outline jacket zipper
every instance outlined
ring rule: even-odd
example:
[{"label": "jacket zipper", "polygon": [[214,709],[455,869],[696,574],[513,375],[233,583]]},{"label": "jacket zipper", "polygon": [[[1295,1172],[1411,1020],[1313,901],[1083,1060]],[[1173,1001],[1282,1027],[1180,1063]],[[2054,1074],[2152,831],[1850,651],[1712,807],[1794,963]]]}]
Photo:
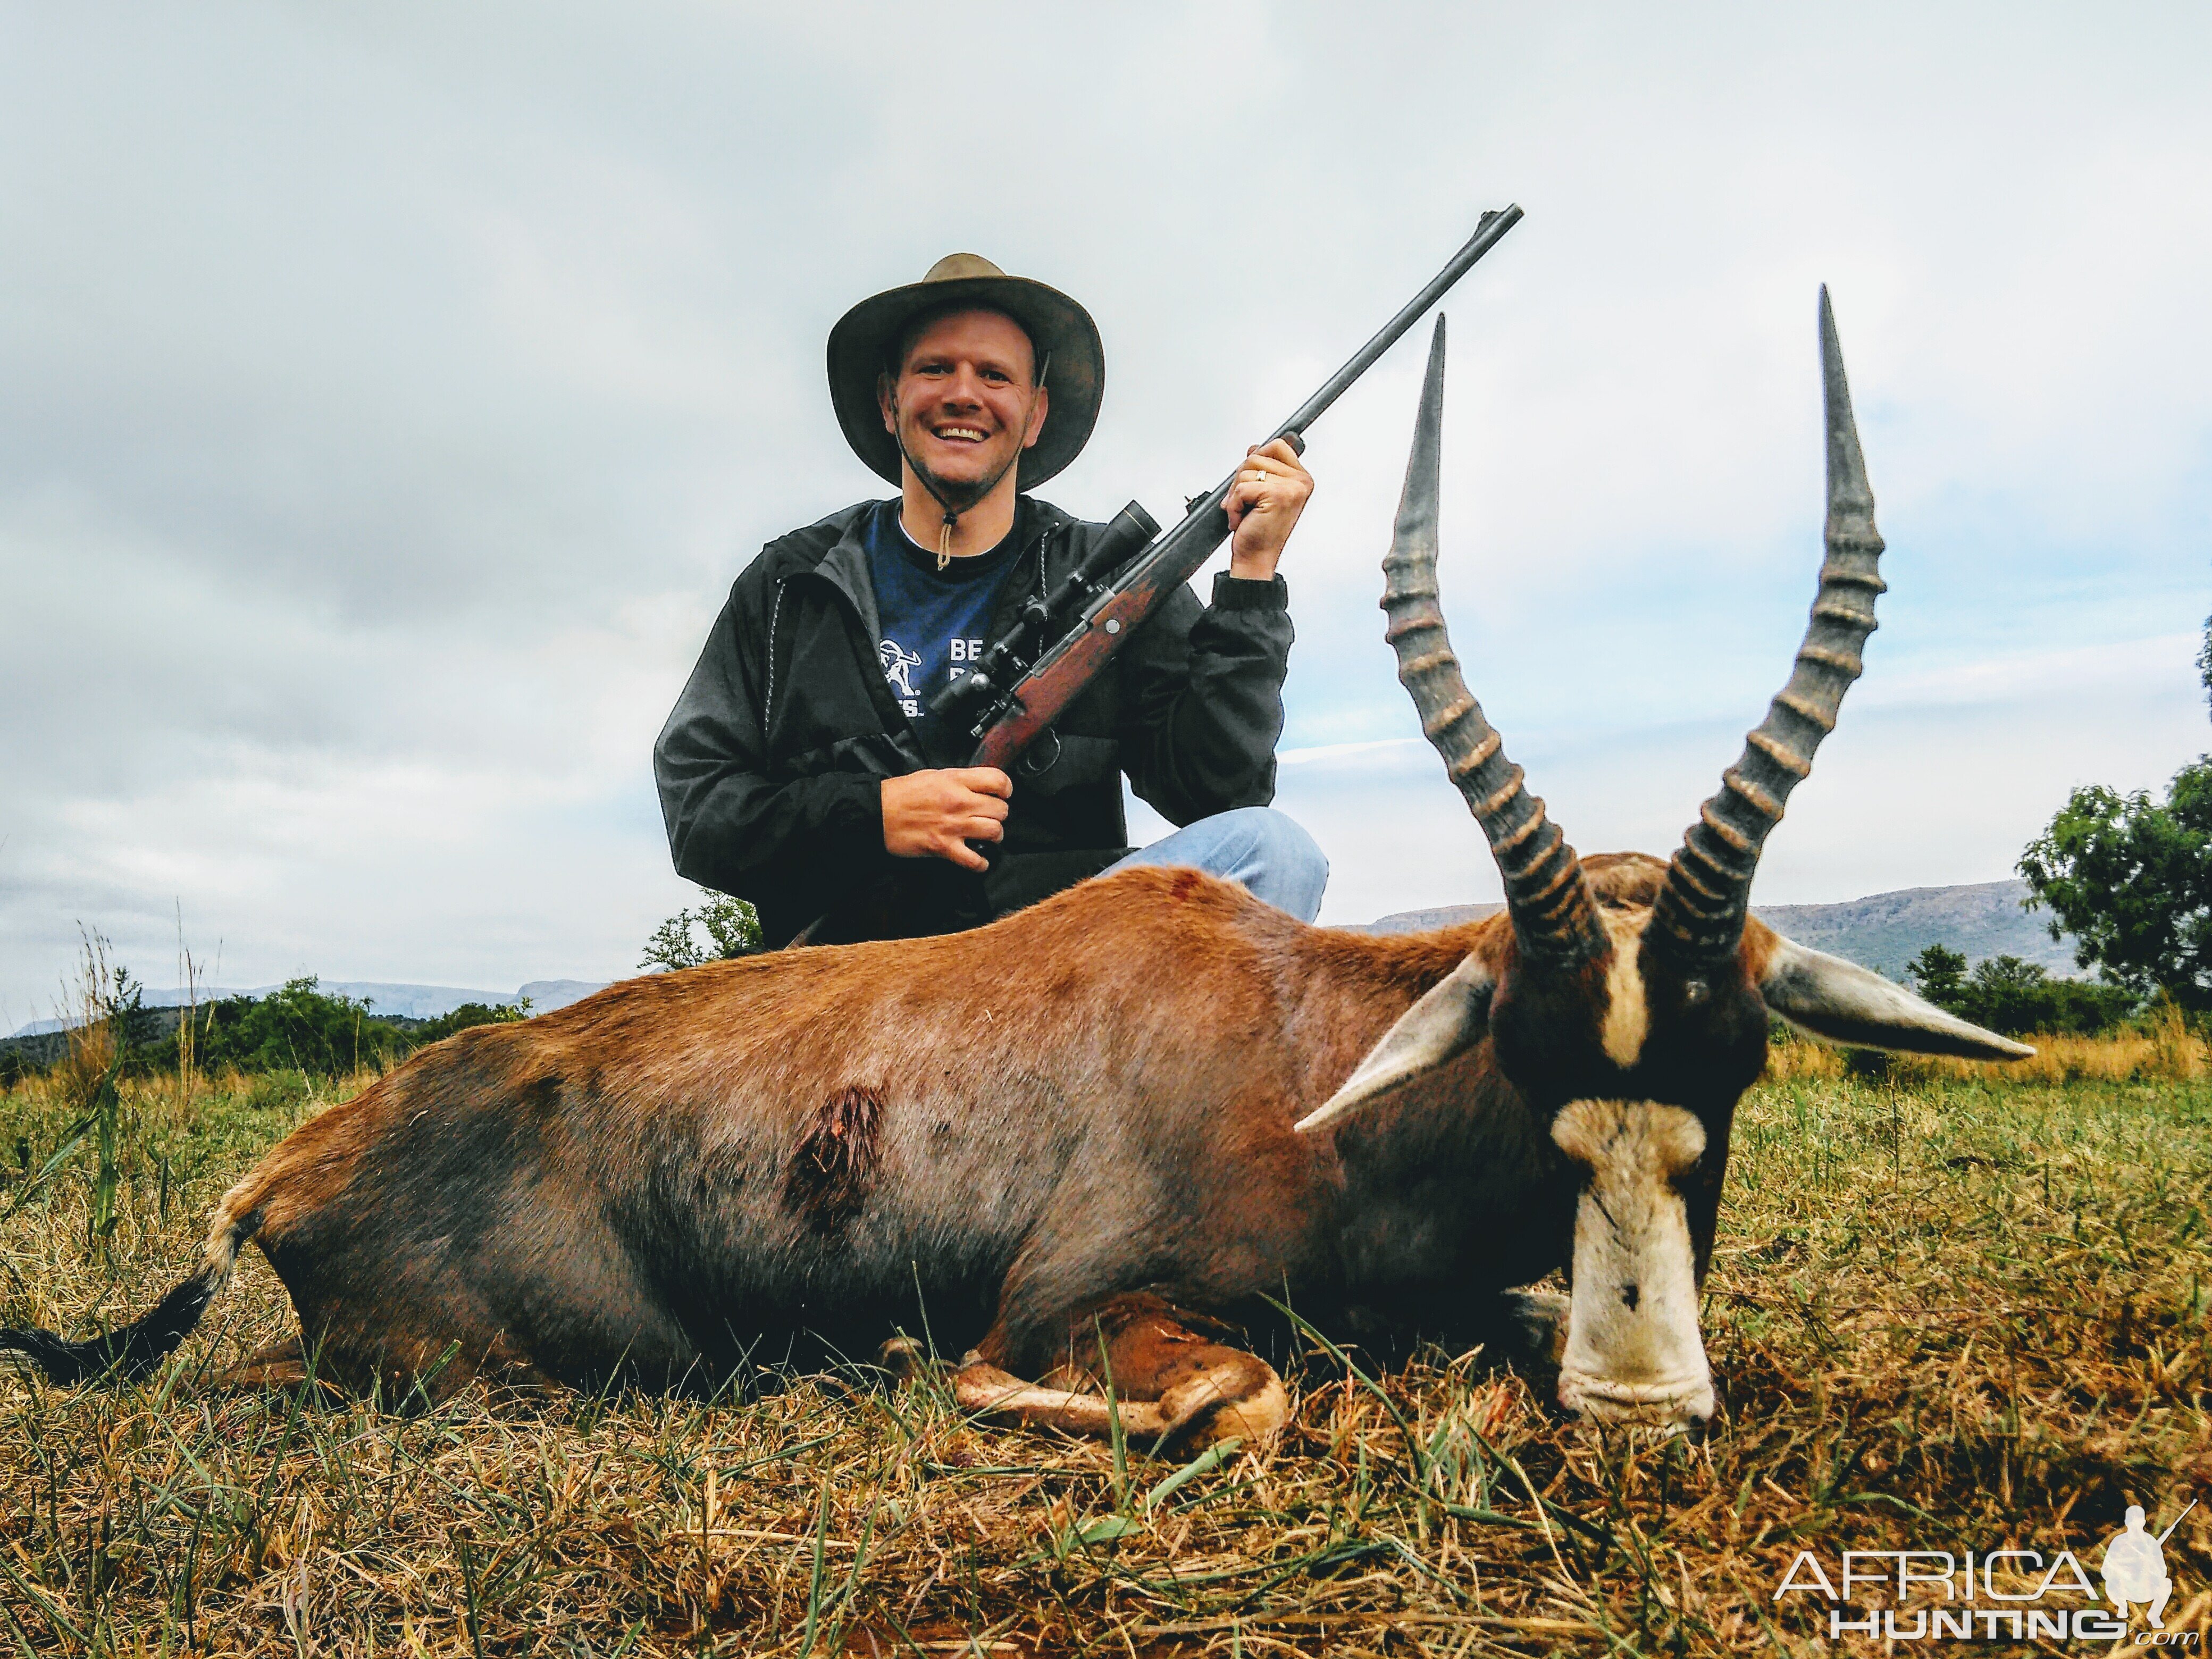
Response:
[{"label": "jacket zipper", "polygon": [[763,742],[773,724],[776,660],[775,657],[776,640],[781,611],[788,577],[778,579],[775,589],[768,636],[767,682],[763,709],[762,732]]}]

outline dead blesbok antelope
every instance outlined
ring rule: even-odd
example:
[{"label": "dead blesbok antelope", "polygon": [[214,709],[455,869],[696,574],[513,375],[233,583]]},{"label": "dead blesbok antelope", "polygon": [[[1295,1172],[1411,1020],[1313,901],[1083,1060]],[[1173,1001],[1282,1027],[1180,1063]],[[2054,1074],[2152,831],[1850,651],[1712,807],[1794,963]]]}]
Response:
[{"label": "dead blesbok antelope", "polygon": [[1432,934],[1385,939],[1310,927],[1196,872],[1148,868],[1091,883],[972,933],[780,953],[630,981],[530,1022],[465,1030],[297,1129],[222,1199],[201,1268],[134,1326],[74,1345],[41,1330],[0,1333],[58,1379],[146,1372],[184,1339],[252,1239],[291,1294],[301,1339],[248,1362],[240,1379],[296,1377],[305,1358],[351,1386],[473,1377],[684,1386],[793,1355],[797,1336],[862,1353],[898,1325],[972,1352],[954,1377],[963,1404],[1069,1428],[1124,1425],[1169,1444],[1273,1429],[1287,1410],[1275,1372],[1218,1326],[1272,1295],[1351,1330],[1486,1331],[1527,1314],[1512,1292],[1563,1267],[1571,1275],[1559,1398],[1590,1419],[1685,1425],[1715,1409],[1698,1319],[1736,1101],[1762,1069],[1771,1014],[1850,1042],[1992,1059],[2032,1051],[1954,1018],[1868,971],[1781,939],[1746,908],[1759,848],[1833,718],[1873,623],[1879,541],[1826,295],[1821,300],[1830,494],[1826,562],[1795,673],[1669,866],[1638,854],[1578,860],[1503,753],[1448,645],[1433,585],[1443,330],[1433,345],[1383,601],[1402,678],[1504,872],[1504,913]]}]

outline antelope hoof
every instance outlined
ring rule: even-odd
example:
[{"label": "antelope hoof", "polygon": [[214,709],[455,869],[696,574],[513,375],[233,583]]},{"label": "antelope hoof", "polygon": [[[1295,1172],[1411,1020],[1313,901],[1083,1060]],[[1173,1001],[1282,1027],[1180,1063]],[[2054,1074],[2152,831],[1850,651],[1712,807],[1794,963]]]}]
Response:
[{"label": "antelope hoof", "polygon": [[911,1382],[926,1370],[928,1363],[927,1354],[921,1345],[910,1337],[901,1335],[885,1341],[878,1350],[876,1364],[901,1384]]},{"label": "antelope hoof", "polygon": [[1231,1437],[1249,1444],[1277,1433],[1289,1419],[1287,1394],[1273,1369],[1253,1355],[1231,1362],[1216,1365],[1162,1395],[1158,1408],[1166,1427],[1161,1450],[1177,1453],[1202,1449]]}]

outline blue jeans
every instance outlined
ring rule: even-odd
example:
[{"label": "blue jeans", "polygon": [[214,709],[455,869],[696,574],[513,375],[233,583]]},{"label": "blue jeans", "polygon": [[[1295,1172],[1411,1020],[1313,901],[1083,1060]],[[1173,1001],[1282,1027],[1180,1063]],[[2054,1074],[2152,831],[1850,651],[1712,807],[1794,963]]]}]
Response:
[{"label": "blue jeans", "polygon": [[1241,884],[1257,898],[1304,921],[1312,922],[1320,908],[1329,872],[1328,860],[1309,833],[1289,816],[1272,808],[1253,807],[1232,810],[1202,818],[1124,858],[1103,873],[1143,866],[1188,867]]}]

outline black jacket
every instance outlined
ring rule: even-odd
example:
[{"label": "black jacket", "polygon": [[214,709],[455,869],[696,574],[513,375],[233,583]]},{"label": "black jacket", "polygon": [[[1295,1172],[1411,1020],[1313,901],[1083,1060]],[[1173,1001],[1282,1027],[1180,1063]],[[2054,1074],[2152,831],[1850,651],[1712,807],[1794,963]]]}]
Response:
[{"label": "black jacket", "polygon": [[[654,749],[656,780],[678,872],[755,904],[769,945],[780,945],[834,903],[891,879],[903,933],[951,931],[1019,908],[1100,871],[1127,851],[1120,774],[1126,770],[1137,793],[1178,825],[1223,810],[1270,802],[1291,629],[1284,582],[1217,578],[1212,606],[1203,610],[1187,585],[1161,605],[1109,666],[1015,766],[1006,834],[986,876],[937,859],[894,859],[884,848],[879,788],[883,778],[966,762],[968,754],[930,754],[897,705],[879,666],[878,617],[863,536],[866,501],[771,542],[738,577]],[[1024,496],[1015,522],[1021,545],[995,608],[991,638],[1010,628],[1018,605],[1066,573],[1103,529]]]}]

